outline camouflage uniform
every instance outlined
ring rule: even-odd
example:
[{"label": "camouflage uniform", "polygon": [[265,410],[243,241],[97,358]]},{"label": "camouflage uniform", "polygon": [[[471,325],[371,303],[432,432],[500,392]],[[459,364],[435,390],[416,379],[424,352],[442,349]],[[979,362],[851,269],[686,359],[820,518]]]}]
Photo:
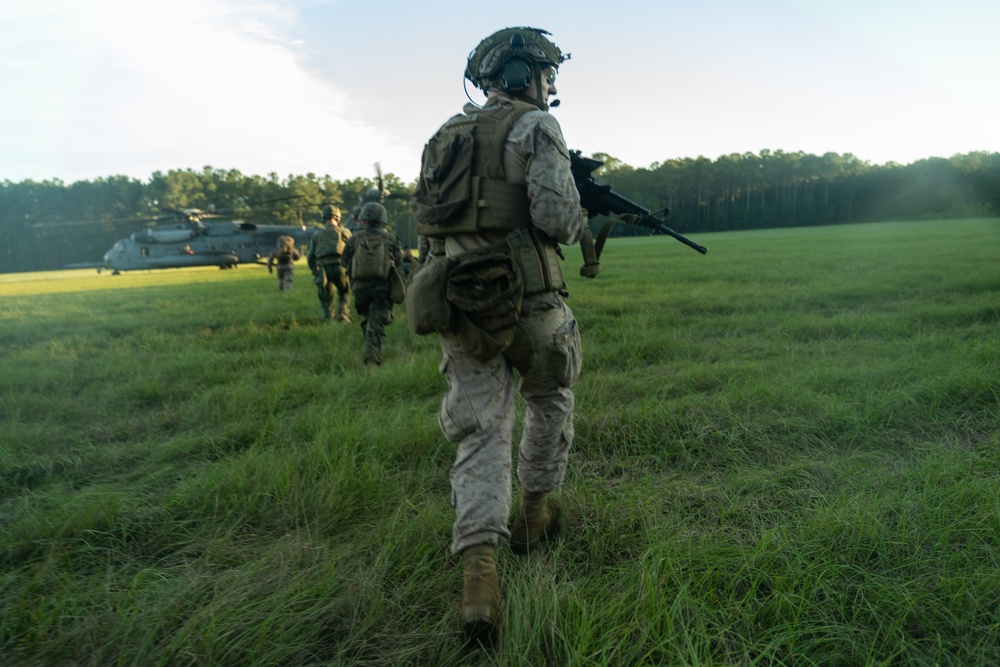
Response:
[{"label": "camouflage uniform", "polygon": [[[511,503],[511,455],[514,413],[514,393],[517,389],[527,404],[519,450],[517,474],[523,492],[550,492],[562,482],[573,437],[573,387],[579,376],[582,361],[579,328],[571,310],[554,290],[525,297],[513,345],[484,363],[464,352],[455,335],[444,333],[440,337],[443,354],[441,369],[450,387],[441,404],[439,423],[445,436],[459,447],[450,475],[456,512],[451,550],[457,554],[478,543],[499,546],[510,538],[508,519]],[[507,182],[527,184],[532,225],[560,243],[573,244],[580,240],[587,221],[570,169],[569,154],[556,118],[539,109],[522,115],[507,135],[504,166]],[[495,234],[481,233],[446,236],[446,255],[451,258],[500,241]],[[469,103],[464,110],[465,114],[510,112],[509,103],[502,97],[498,105],[481,108]],[[521,376],[519,385],[514,370]]]},{"label": "camouflage uniform", "polygon": [[286,255],[280,248],[276,248],[269,254],[267,265],[269,273],[273,272],[275,265],[277,270],[278,287],[279,291],[285,291],[291,288],[294,280],[294,266],[293,262],[301,258],[301,254],[297,249],[293,248],[290,255]]},{"label": "camouflage uniform", "polygon": [[[391,282],[389,278],[373,279],[352,279],[355,308],[362,317],[361,325],[364,340],[363,363],[378,366],[382,361],[382,348],[386,335],[385,327],[393,322],[393,303],[390,298]],[[348,241],[343,254],[344,266],[350,268],[359,242],[367,236],[382,235],[386,237],[387,246],[386,250],[394,266],[400,267],[402,260],[402,245],[398,237],[387,230],[369,223],[357,231]]]},{"label": "camouflage uniform", "polygon": [[[324,215],[325,228],[315,235],[308,245],[306,256],[309,268],[313,273],[324,321],[328,321],[334,318],[339,321],[351,322],[349,307],[351,292],[351,286],[347,271],[340,255],[352,233],[339,225],[339,209],[330,207]],[[336,308],[333,307],[336,293]],[[327,217],[332,213],[335,217]]]}]

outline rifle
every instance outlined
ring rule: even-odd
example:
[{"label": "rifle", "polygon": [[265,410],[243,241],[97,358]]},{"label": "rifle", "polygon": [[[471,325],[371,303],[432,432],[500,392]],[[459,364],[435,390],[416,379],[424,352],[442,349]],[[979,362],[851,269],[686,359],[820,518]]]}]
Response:
[{"label": "rifle", "polygon": [[[580,194],[581,204],[592,215],[627,214],[634,219],[622,221],[642,226],[650,229],[657,233],[669,235],[702,254],[706,254],[708,249],[669,228],[660,216],[666,217],[671,212],[667,209],[654,213],[614,191],[610,185],[599,184],[591,174],[604,163],[581,155],[581,150],[570,151],[571,167],[576,186]],[[596,250],[597,258],[611,226],[606,226],[599,236]]]}]

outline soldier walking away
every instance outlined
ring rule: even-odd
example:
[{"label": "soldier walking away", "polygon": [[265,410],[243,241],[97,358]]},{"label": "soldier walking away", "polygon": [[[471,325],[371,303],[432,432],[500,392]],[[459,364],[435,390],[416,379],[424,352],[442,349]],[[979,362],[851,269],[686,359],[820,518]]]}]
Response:
[{"label": "soldier walking away", "polygon": [[[437,328],[444,356],[441,367],[449,386],[438,417],[445,437],[458,446],[450,476],[455,510],[451,550],[463,557],[464,575],[461,624],[470,638],[495,641],[501,626],[501,594],[493,550],[507,543],[516,552],[529,553],[557,531],[560,511],[549,494],[563,482],[573,435],[574,386],[582,367],[578,324],[562,297],[568,296],[561,271],[559,244],[573,244],[581,240],[588,218],[574,183],[569,154],[559,123],[547,110],[555,104],[557,67],[567,58],[542,29],[517,27],[500,30],[483,40],[467,59],[465,77],[487,95],[482,107],[470,102],[439,129],[424,148],[420,176],[411,203],[421,236],[444,240],[447,271],[441,270],[443,287],[426,292],[430,295],[444,293],[454,311],[452,323]],[[521,497],[514,519],[510,520],[512,448],[516,391],[527,402],[516,465]],[[407,311],[430,312],[425,306],[441,306],[428,295],[426,304],[417,303],[416,284],[410,283]],[[476,183],[477,195],[470,197],[460,183]]]},{"label": "soldier walking away", "polygon": [[435,257],[443,257],[445,254],[443,238],[431,238],[421,235],[418,238],[418,255],[415,260],[420,264],[425,264]]},{"label": "soldier walking away", "polygon": [[401,243],[397,236],[383,227],[387,222],[386,209],[379,203],[368,203],[361,207],[357,220],[363,225],[347,242],[343,255],[344,266],[348,267],[353,288],[355,308],[362,317],[361,326],[364,338],[363,362],[370,367],[376,367],[382,363],[382,348],[386,335],[385,327],[393,322],[393,304],[392,295],[393,271],[398,269],[402,262]]},{"label": "soldier walking away", "polygon": [[276,264],[279,291],[285,291],[291,288],[294,281],[294,261],[301,259],[301,254],[295,246],[294,237],[283,235],[278,238],[276,247],[269,253],[267,265],[269,273],[273,273]]},{"label": "soldier walking away", "polygon": [[347,243],[351,236],[351,232],[340,225],[341,213],[337,206],[325,206],[323,212],[324,229],[317,233],[310,242],[307,249],[307,264],[314,277],[324,321],[343,321],[351,324],[349,309],[351,291],[350,279],[341,258]]}]

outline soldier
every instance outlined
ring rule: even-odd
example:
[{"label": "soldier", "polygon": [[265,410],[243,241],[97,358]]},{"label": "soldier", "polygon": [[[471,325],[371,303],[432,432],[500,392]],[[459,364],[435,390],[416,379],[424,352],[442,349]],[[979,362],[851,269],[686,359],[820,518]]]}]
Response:
[{"label": "soldier", "polygon": [[418,255],[416,259],[418,263],[423,264],[434,257],[442,257],[445,255],[443,238],[430,238],[421,234],[418,238]]},{"label": "soldier", "polygon": [[293,237],[285,235],[278,237],[276,246],[268,256],[267,266],[269,273],[273,273],[275,264],[277,268],[278,290],[283,291],[291,289],[294,279],[294,266],[293,262],[301,258],[301,254],[295,246]]},{"label": "soldier", "polygon": [[376,367],[382,363],[382,346],[386,336],[385,327],[393,322],[393,302],[391,298],[393,267],[400,267],[402,260],[401,243],[397,236],[383,227],[387,222],[386,208],[379,203],[367,203],[361,207],[357,217],[358,222],[363,225],[348,241],[343,254],[344,266],[348,267],[354,291],[355,308],[363,318],[361,322],[364,338],[363,362],[370,367]]},{"label": "soldier", "polygon": [[[483,107],[468,103],[460,114],[447,121],[424,147],[420,178],[410,203],[421,235],[444,240],[447,266],[446,296],[457,312],[452,329],[439,334],[444,357],[441,366],[449,387],[440,407],[439,422],[446,438],[458,446],[450,476],[456,513],[450,550],[464,559],[464,583],[460,622],[471,638],[495,639],[501,624],[501,599],[493,548],[509,543],[516,552],[528,553],[558,530],[559,510],[549,495],[563,481],[573,434],[574,385],[581,369],[580,336],[576,320],[561,298],[567,295],[559,261],[558,243],[573,244],[581,239],[589,214],[581,206],[560,124],[548,112],[559,65],[568,58],[539,28],[519,27],[501,30],[483,40],[468,58],[464,76],[487,95]],[[516,517],[508,524],[511,501],[511,464],[515,390],[527,403],[518,455],[517,475],[521,491]],[[453,183],[478,180],[477,197],[456,193]]]},{"label": "soldier", "polygon": [[336,320],[352,323],[349,312],[350,294],[350,281],[344,264],[341,260],[344,249],[352,233],[340,226],[341,211],[337,206],[325,206],[323,212],[324,229],[317,233],[310,242],[307,249],[307,264],[314,277],[323,314],[323,321],[333,320],[334,292],[336,290]]},{"label": "soldier", "polygon": [[401,270],[405,278],[411,277],[413,264],[417,262],[411,250],[408,248],[403,251],[402,258]]}]

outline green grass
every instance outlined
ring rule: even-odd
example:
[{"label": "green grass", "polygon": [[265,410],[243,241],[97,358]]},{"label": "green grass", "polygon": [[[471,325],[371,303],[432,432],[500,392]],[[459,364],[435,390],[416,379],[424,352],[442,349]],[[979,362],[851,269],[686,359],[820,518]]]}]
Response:
[{"label": "green grass", "polygon": [[457,624],[461,563],[448,553],[452,515],[448,474],[454,451],[438,431],[436,413],[444,388],[436,339],[411,335],[401,308],[389,332],[383,367],[373,376],[363,372],[359,326],[325,326],[304,266],[292,291],[283,294],[263,268],[173,270],[112,276],[80,271],[0,276],[0,663],[15,665],[959,665],[1000,663],[1000,425],[1000,221],[992,219],[761,231],[706,236],[704,257],[667,238],[611,240],[597,280],[578,278],[579,253],[569,249],[570,301],[584,336],[584,373],[577,387],[576,439],[567,481],[558,492],[565,515],[564,532],[551,546],[526,558],[498,552],[507,624],[502,641],[493,651],[464,648]]}]

